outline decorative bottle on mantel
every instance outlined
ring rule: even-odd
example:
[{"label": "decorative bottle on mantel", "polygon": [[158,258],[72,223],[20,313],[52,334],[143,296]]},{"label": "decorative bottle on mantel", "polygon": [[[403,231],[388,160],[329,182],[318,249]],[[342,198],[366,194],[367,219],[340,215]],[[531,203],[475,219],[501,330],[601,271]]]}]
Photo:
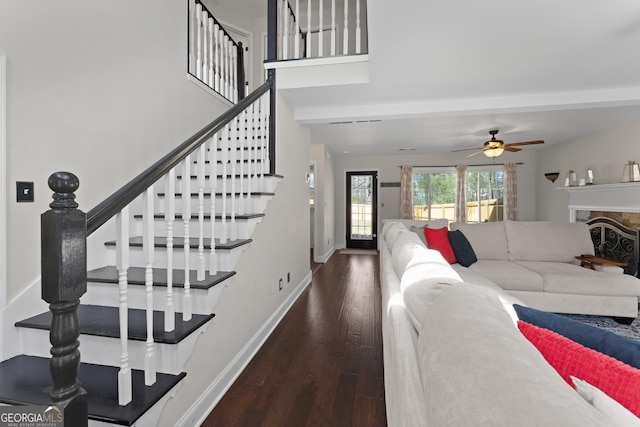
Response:
[{"label": "decorative bottle on mantel", "polygon": [[586,185],[592,185],[593,183],[593,172],[591,168],[587,168],[585,171],[585,175]]},{"label": "decorative bottle on mantel", "polygon": [[565,184],[565,186],[577,186],[578,182],[577,181],[577,176],[574,170],[569,170],[566,175]]},{"label": "decorative bottle on mantel", "polygon": [[634,161],[629,161],[624,167],[622,179],[622,183],[629,182],[636,182],[640,181],[640,168],[638,164]]}]

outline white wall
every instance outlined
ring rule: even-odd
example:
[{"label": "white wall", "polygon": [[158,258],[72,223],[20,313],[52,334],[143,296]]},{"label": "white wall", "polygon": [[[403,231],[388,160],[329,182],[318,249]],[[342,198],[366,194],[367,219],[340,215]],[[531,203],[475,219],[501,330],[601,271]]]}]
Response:
[{"label": "white wall", "polygon": [[[186,2],[157,2],[152,0],[93,2],[78,0],[61,0],[53,2],[0,2],[0,50],[7,55],[7,188],[3,189],[10,196],[7,210],[8,232],[8,303],[40,275],[40,214],[46,210],[52,195],[46,184],[49,174],[66,169],[81,178],[77,198],[81,209],[88,210],[226,109],[227,105],[187,80],[186,64],[187,22]],[[35,203],[15,203],[15,181],[35,181]]]},{"label": "white wall", "polygon": [[334,236],[335,222],[335,204],[334,159],[327,150],[325,144],[312,144],[310,147],[310,160],[316,163],[315,213],[314,228],[314,260],[317,262],[324,262],[328,259],[335,248],[335,240]]},{"label": "white wall", "polygon": [[[587,166],[593,170],[595,184],[620,183],[624,165],[630,160],[640,161],[640,147],[639,143],[640,127],[640,120],[601,132],[590,134],[565,143],[549,146],[537,152],[537,166],[535,174],[536,186],[536,216],[538,220],[569,221],[569,213],[568,208],[569,196],[567,192],[557,188],[563,186],[566,173],[570,168],[581,174]],[[557,182],[552,183],[543,176],[547,172],[561,172]]]},{"label": "white wall", "polygon": [[[227,367],[285,299],[309,274],[309,192],[306,177],[309,161],[309,133],[307,129],[295,123],[288,105],[279,96],[277,115],[277,173],[284,176],[276,190],[276,195],[268,204],[266,215],[256,228],[251,244],[243,254],[237,269],[237,273],[224,291],[215,311],[216,316],[199,339],[193,355],[186,366],[187,375],[180,385],[177,394],[164,409],[161,419],[162,426],[173,426],[215,380],[220,375],[224,374]],[[284,281],[284,290],[278,291],[278,282],[281,277]],[[287,272],[292,280],[287,284]]]},{"label": "white wall", "polygon": [[[335,161],[335,236],[337,248],[345,247],[346,243],[345,219],[346,213],[346,184],[345,179],[347,170],[379,170],[378,182],[400,182],[400,165],[427,166],[434,166],[464,164],[470,165],[492,163],[492,161],[484,156],[471,158],[450,153],[436,155],[408,155],[386,156],[337,157]],[[521,162],[525,164],[518,166],[518,191],[519,215],[521,220],[536,220],[535,203],[536,186],[534,175],[536,168],[536,161],[535,154],[531,151],[524,150],[518,153],[508,153],[497,159],[495,163],[512,162]],[[400,217],[400,187],[381,187],[378,192],[378,204],[379,220]]]}]

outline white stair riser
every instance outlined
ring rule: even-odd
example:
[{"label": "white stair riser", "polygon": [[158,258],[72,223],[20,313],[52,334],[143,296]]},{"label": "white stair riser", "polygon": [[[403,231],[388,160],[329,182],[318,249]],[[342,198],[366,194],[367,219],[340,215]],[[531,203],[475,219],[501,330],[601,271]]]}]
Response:
[{"label": "white stair riser", "polygon": [[[246,245],[232,249],[216,250],[215,252],[218,266],[213,270],[218,271],[234,271],[237,262]],[[175,241],[173,251],[173,269],[183,269],[185,265],[184,249],[180,242]],[[130,266],[145,267],[145,261],[142,247],[131,247],[129,256]],[[155,247],[153,268],[167,268],[167,249]],[[200,257],[197,249],[192,248],[190,252],[189,261],[189,270],[196,270],[200,261]],[[109,265],[115,265],[115,250],[113,246],[108,246]],[[210,250],[205,249],[204,254],[206,269],[208,272],[209,266]]]},{"label": "white stair riser", "polygon": [[[115,307],[119,307],[119,289],[117,284],[112,284],[88,282],[87,292],[81,299],[82,304],[99,305]],[[207,315],[213,313],[223,289],[231,282],[233,276],[224,282],[218,284],[207,290],[201,289],[191,289],[192,307],[192,313]],[[146,309],[146,294],[145,287],[141,285],[129,285],[127,292],[127,303],[129,308]],[[167,301],[167,287],[153,287],[153,300],[154,310],[164,311]],[[175,312],[184,312],[184,290],[181,285],[180,287],[173,287],[173,303]]]},{"label": "white stair riser", "polygon": [[[232,224],[228,218],[224,224],[219,220],[215,220],[215,237],[222,236],[225,226],[229,231],[231,227],[236,227],[238,238],[245,239],[249,239],[259,221],[260,223],[261,217],[246,219],[238,219]],[[154,223],[154,232],[156,236],[167,236],[167,221],[161,218],[155,218]],[[184,223],[182,219],[178,219],[173,221],[173,237],[184,237]],[[198,218],[189,220],[190,235],[193,237],[199,235],[200,230]],[[143,220],[140,218],[136,218],[133,228],[135,235],[142,235]],[[205,218],[204,223],[204,237],[211,237],[211,221]]]},{"label": "white stair riser", "polygon": [[[156,361],[157,372],[172,374],[176,375],[183,371],[197,339],[198,335],[204,331],[215,318],[177,344],[155,343]],[[81,362],[113,366],[119,366],[121,349],[119,338],[113,338],[82,334],[79,339],[80,343]],[[19,335],[21,350],[22,354],[50,358],[49,331],[29,328],[20,328]],[[146,347],[145,341],[128,340],[129,366],[133,369],[144,369],[144,362]]]},{"label": "white stair riser", "polygon": [[[226,199],[226,213],[230,214],[233,207],[236,214],[253,213],[263,213],[271,196],[262,195],[260,196],[242,197],[236,196],[233,204],[230,194]],[[154,211],[165,212],[166,201],[164,197],[159,197],[154,206]],[[199,210],[199,202],[198,197],[191,197],[190,202],[191,214],[197,214]],[[216,197],[215,204],[216,214],[222,214],[223,202],[223,197]],[[211,200],[209,196],[204,196],[203,211],[210,214],[211,208]],[[182,213],[183,197],[176,197],[175,202],[175,209],[176,213]]]},{"label": "white stair riser", "polygon": [[[239,191],[241,185],[244,192],[246,192],[248,188],[253,192],[274,192],[278,182],[278,178],[269,176],[262,179],[261,180],[254,176],[249,180],[246,176],[242,181],[239,177],[233,178],[227,178],[227,185],[229,190],[231,187],[231,181],[235,180],[236,189]],[[190,181],[191,191],[193,192],[197,191],[198,185],[197,178],[192,176]],[[216,190],[219,192],[222,187],[223,179],[218,177],[216,183]],[[176,181],[176,191],[177,193],[181,192],[182,185],[181,180]],[[205,192],[209,192],[211,185],[207,179],[204,186]],[[159,193],[164,191],[164,187],[161,184],[157,189]],[[245,175],[247,174],[246,169],[241,172]],[[227,174],[228,175],[232,172],[228,169]],[[236,174],[240,174],[240,171],[236,170]],[[251,175],[253,175],[255,171],[251,170]],[[222,174],[221,169],[218,174]]]}]

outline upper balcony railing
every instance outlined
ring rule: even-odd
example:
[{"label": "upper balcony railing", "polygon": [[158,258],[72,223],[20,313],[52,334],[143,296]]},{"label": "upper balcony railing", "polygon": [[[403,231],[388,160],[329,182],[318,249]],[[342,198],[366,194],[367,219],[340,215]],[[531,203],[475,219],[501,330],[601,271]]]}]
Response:
[{"label": "upper balcony railing", "polygon": [[236,43],[223,27],[199,0],[189,0],[188,35],[188,73],[230,101],[235,103],[244,97],[245,77],[242,43]]},{"label": "upper balcony railing", "polygon": [[356,55],[368,52],[367,39],[366,0],[269,0],[269,20],[270,32],[277,34],[275,52],[270,52],[268,57],[269,61],[309,58],[317,58],[344,55]]}]

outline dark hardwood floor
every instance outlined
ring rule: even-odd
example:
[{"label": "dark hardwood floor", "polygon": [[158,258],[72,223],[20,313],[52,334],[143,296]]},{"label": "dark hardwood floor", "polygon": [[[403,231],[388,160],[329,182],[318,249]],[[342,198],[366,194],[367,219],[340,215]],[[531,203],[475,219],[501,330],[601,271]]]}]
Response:
[{"label": "dark hardwood floor", "polygon": [[327,262],[315,271],[311,285],[299,298],[254,358],[203,423],[203,427],[224,426],[284,426],[288,427],[309,426],[386,426],[382,352],[380,287],[379,282],[378,255],[346,255],[336,252]]}]

